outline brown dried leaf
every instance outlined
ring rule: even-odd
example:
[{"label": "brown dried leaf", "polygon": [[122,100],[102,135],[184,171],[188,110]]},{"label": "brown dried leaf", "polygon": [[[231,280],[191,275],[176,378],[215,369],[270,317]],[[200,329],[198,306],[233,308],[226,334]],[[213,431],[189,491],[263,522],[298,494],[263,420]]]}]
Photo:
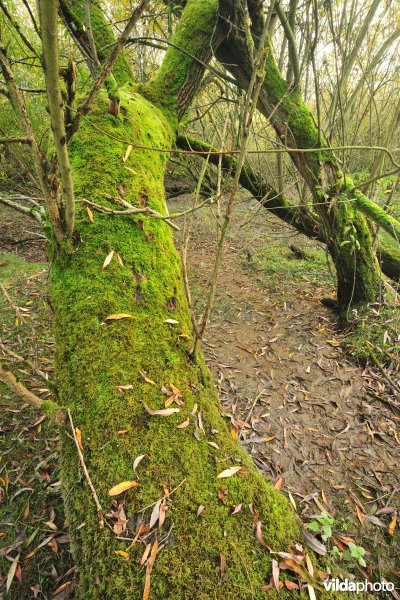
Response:
[{"label": "brown dried leaf", "polygon": [[279,491],[281,490],[284,480],[282,477],[275,482],[274,487]]},{"label": "brown dried leaf", "polygon": [[239,503],[238,505],[234,505],[230,508],[232,509],[231,515],[233,515],[239,513],[241,511],[243,504],[244,503]]},{"label": "brown dried leaf", "polygon": [[220,575],[221,579],[224,579],[225,575],[226,565],[226,561],[225,556],[223,552],[221,552],[220,555]]},{"label": "brown dried leaf", "polygon": [[326,547],[313,536],[304,528],[303,527],[302,533],[303,537],[307,544],[313,551],[322,556],[323,556],[327,553]]},{"label": "brown dried leaf", "polygon": [[177,428],[181,429],[185,428],[189,425],[190,421],[190,420],[189,416],[186,420],[178,425],[177,424]]},{"label": "brown dried leaf", "polygon": [[217,493],[218,497],[223,504],[226,504],[226,500],[225,493],[222,489],[223,488],[219,488]]},{"label": "brown dried leaf", "polygon": [[156,539],[151,550],[150,557],[147,563],[146,570],[145,585],[143,595],[143,600],[148,600],[150,594],[151,578],[151,574],[154,564],[158,550],[158,539]]},{"label": "brown dried leaf", "polygon": [[111,488],[108,493],[109,496],[115,496],[120,494],[129,489],[136,487],[140,485],[137,481],[125,481],[118,484]]},{"label": "brown dried leaf", "polygon": [[146,547],[144,552],[141,558],[141,563],[140,561],[141,566],[143,566],[147,560],[148,557],[151,549],[152,544],[150,542]]},{"label": "brown dried leaf", "polygon": [[197,517],[199,517],[203,511],[205,507],[204,505],[200,505],[197,510]]}]

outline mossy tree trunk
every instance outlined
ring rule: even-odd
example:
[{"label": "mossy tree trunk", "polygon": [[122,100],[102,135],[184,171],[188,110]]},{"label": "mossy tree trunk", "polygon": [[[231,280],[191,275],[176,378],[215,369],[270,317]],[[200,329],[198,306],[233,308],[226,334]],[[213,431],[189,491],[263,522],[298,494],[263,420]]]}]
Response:
[{"label": "mossy tree trunk", "polygon": [[[117,553],[130,546],[106,527],[100,529],[96,508],[80,466],[73,441],[65,434],[61,448],[61,470],[67,519],[78,572],[77,597],[87,599],[141,598],[145,584],[145,572],[139,563],[147,543],[160,543],[151,577],[151,598],[263,598],[260,588],[271,574],[271,557],[256,539],[252,524],[256,513],[262,523],[265,542],[274,549],[283,549],[300,537],[299,521],[286,499],[256,470],[250,458],[231,437],[228,419],[223,417],[202,357],[192,360],[188,352],[192,341],[191,320],[182,285],[180,260],[173,243],[170,227],[162,220],[146,216],[115,216],[94,211],[93,223],[82,203],[76,213],[75,250],[71,255],[57,252],[52,266],[51,285],[56,344],[56,369],[60,403],[71,410],[75,426],[82,431],[83,455],[104,511],[122,514],[116,504],[122,503],[131,533],[136,531],[142,521],[148,525],[153,508],[138,512],[164,497],[167,489],[179,488],[165,501],[166,521],[159,530],[156,524],[145,542],[138,540],[124,557]],[[140,207],[144,204],[161,213],[165,212],[163,180],[167,156],[156,149],[170,147],[175,137],[175,124],[194,92],[192,58],[179,62],[171,49],[155,81],[143,90],[128,82],[120,90],[121,109],[118,118],[107,113],[108,96],[103,92],[69,145],[76,194],[98,204],[115,208],[106,198],[123,194],[125,200]],[[216,1],[190,2],[184,10],[177,36],[181,44],[188,33],[191,54],[203,53],[216,26]],[[166,398],[161,388],[178,389],[179,411],[168,415],[152,415],[147,411],[163,409]],[[107,492],[114,484],[135,479],[140,485],[119,496],[115,505]],[[217,479],[218,474],[231,466],[242,466],[244,470],[226,479]],[[130,141],[156,150],[133,149],[126,164],[122,160]],[[243,510],[232,516],[231,506],[243,503]],[[134,473],[133,462],[138,455],[145,455]],[[102,269],[104,259],[114,250],[110,264]],[[193,39],[191,26],[197,22],[198,36]],[[196,71],[194,76],[198,81],[202,73]],[[110,516],[106,517],[111,525],[116,521]],[[227,564],[221,573],[221,560]],[[114,320],[111,315],[126,315]],[[188,420],[186,428],[177,427]]]},{"label": "mossy tree trunk", "polygon": [[[274,58],[271,44],[268,40],[269,53],[264,83],[259,99],[259,109],[271,122],[284,146],[295,151],[289,153],[294,164],[305,180],[313,196],[315,210],[319,215],[324,237],[337,270],[337,299],[344,314],[349,308],[374,302],[378,298],[381,288],[381,278],[379,266],[373,247],[373,241],[366,218],[352,206],[357,199],[350,180],[345,181],[325,138],[317,126],[309,109],[302,99],[300,91],[289,86],[281,75]],[[251,69],[251,59],[246,38],[243,32],[246,13],[244,0],[229,2],[221,0],[220,9],[225,22],[234,22],[237,26],[231,28],[227,37],[217,50],[217,55],[243,88],[247,88]],[[254,2],[252,19],[254,40],[258,37],[262,24],[262,5]],[[297,149],[311,149],[322,148],[320,152],[298,152]]]}]

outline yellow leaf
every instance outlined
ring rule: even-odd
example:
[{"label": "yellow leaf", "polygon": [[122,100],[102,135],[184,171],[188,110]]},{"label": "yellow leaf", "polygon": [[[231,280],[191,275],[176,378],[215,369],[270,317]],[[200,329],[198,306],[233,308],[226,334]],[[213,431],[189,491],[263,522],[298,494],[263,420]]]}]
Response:
[{"label": "yellow leaf", "polygon": [[123,167],[128,170],[134,174],[135,175],[139,175],[139,173],[130,167],[126,166]]},{"label": "yellow leaf", "polygon": [[116,554],[121,557],[127,560],[129,559],[129,555],[126,551],[120,550],[116,550],[115,553]]},{"label": "yellow leaf", "polygon": [[86,208],[90,222],[93,223],[94,221],[94,217],[93,213],[89,207],[90,206],[86,206]]},{"label": "yellow leaf", "polygon": [[328,343],[333,346],[340,346],[341,344],[341,342],[340,341],[335,339],[330,339],[332,340],[327,340],[327,344]]},{"label": "yellow leaf", "polygon": [[76,438],[80,449],[83,451],[82,440],[82,433],[80,429],[76,427],[75,430]]},{"label": "yellow leaf", "polygon": [[119,435],[123,435],[129,432],[129,429],[120,429],[122,430],[118,430],[117,433]]},{"label": "yellow leaf", "polygon": [[136,481],[124,481],[120,483],[111,488],[108,492],[109,496],[113,496],[118,495],[127,490],[136,487],[140,484]]},{"label": "yellow leaf", "polygon": [[139,371],[140,374],[144,380],[146,382],[153,385],[156,385],[156,383],[145,375],[146,374],[141,371]]},{"label": "yellow leaf", "polygon": [[114,250],[112,250],[106,257],[103,263],[102,269],[105,269],[110,263],[112,259],[114,254]]},{"label": "yellow leaf", "polygon": [[120,313],[118,314],[114,314],[107,316],[105,320],[107,321],[110,320],[118,320],[128,318],[134,318],[134,316],[130,314],[124,313]]},{"label": "yellow leaf", "polygon": [[217,477],[218,478],[228,478],[238,473],[238,472],[243,470],[243,467],[239,466],[233,466],[227,469],[226,469],[220,473]]},{"label": "yellow leaf", "polygon": [[364,516],[361,511],[357,505],[355,505],[357,516],[361,524],[365,523],[364,522]]},{"label": "yellow leaf", "polygon": [[395,515],[392,520],[389,527],[388,532],[388,534],[392,537],[394,534],[395,529],[397,522],[397,515]]},{"label": "yellow leaf", "polygon": [[122,160],[123,160],[124,164],[128,159],[132,149],[132,145],[129,144],[127,147],[125,154]]}]

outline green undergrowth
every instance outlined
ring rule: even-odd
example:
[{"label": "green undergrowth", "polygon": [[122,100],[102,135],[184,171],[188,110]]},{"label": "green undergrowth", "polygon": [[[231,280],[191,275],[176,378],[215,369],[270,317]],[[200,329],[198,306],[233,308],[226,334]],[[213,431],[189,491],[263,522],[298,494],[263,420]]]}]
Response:
[{"label": "green undergrowth", "polygon": [[[4,284],[12,284],[20,279],[31,275],[37,272],[41,269],[45,268],[45,264],[34,262],[28,262],[14,253],[0,252],[0,281]],[[5,301],[4,300],[3,296],[0,296],[0,303]]]},{"label": "green undergrowth", "polygon": [[351,329],[345,339],[345,346],[347,351],[350,356],[364,364],[368,362],[376,367],[374,355],[381,365],[393,365],[399,369],[400,365],[400,342],[399,338],[400,324],[400,309],[399,305],[389,306],[384,304],[380,308],[378,305],[369,309],[364,315],[360,315],[353,320]]},{"label": "green undergrowth", "polygon": [[290,285],[302,283],[310,283],[331,286],[335,281],[331,262],[323,249],[319,249],[308,248],[304,250],[306,258],[297,258],[287,245],[269,244],[257,250],[252,257],[249,267],[262,271],[268,279],[268,286],[273,285]]},{"label": "green undergrowth", "polygon": [[[284,549],[300,538],[300,523],[287,500],[256,470],[249,456],[232,440],[226,420],[222,416],[202,358],[190,359],[191,321],[182,285],[180,260],[174,248],[169,225],[154,218],[104,215],[93,210],[93,223],[82,205],[77,212],[75,253],[57,256],[52,267],[51,290],[55,313],[56,360],[59,403],[71,409],[75,425],[81,430],[86,463],[104,510],[108,513],[115,506],[107,491],[119,482],[135,479],[140,485],[117,498],[117,503],[122,502],[129,522],[127,534],[134,534],[142,516],[148,523],[152,507],[141,513],[137,511],[163,498],[165,485],[169,490],[179,487],[169,500],[166,520],[160,532],[155,529],[145,542],[152,542],[169,532],[157,557],[151,577],[153,598],[262,598],[261,586],[270,579],[271,555],[255,540],[249,503],[259,514],[266,543],[275,549]],[[163,184],[165,157],[160,153],[133,148],[126,165],[122,161],[127,145],[110,139],[106,134],[134,140],[139,144],[164,147],[172,142],[169,126],[162,114],[139,95],[122,94],[120,119],[106,114],[103,95],[70,147],[76,194],[109,206],[106,196],[123,194],[129,202],[165,212]],[[139,540],[130,550],[128,541],[119,540],[106,528],[100,530],[94,502],[86,483],[82,480],[75,446],[67,434],[63,440],[60,460],[66,511],[75,557],[80,568],[78,598],[124,598],[141,597],[145,576],[138,563],[145,547]],[[166,397],[161,388],[181,390],[183,403],[178,414],[152,415],[147,410],[163,410]],[[243,466],[243,471],[225,479],[216,479],[219,473],[232,466]],[[137,455],[146,455],[134,473],[132,463]],[[232,517],[230,507],[243,502],[243,510]],[[225,576],[220,573],[221,552],[227,563]],[[217,497],[220,487],[226,496],[226,505]],[[114,553],[118,550],[128,551],[128,560]],[[113,252],[111,262],[104,267],[105,257]],[[93,125],[105,133],[93,136]],[[189,419],[188,427],[180,429],[176,427]],[[205,509],[197,516],[199,505]]]}]

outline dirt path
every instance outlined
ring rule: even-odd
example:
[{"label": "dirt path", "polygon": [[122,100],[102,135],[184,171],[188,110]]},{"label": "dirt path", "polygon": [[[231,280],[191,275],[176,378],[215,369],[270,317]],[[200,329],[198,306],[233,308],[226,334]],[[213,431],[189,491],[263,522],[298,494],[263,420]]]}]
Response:
[{"label": "dirt path", "polygon": [[[214,310],[204,345],[206,360],[216,379],[220,398],[239,438],[258,466],[272,482],[283,483],[282,490],[291,493],[294,502],[304,518],[323,509],[354,523],[366,547],[373,546],[380,535],[386,533],[390,518],[399,504],[400,482],[400,416],[376,397],[376,388],[384,389],[384,383],[367,369],[359,367],[348,359],[340,346],[341,338],[333,312],[319,302],[328,291],[304,280],[268,279],[265,274],[252,271],[247,261],[249,254],[242,248],[256,249],[265,243],[265,233],[283,235],[287,232],[277,221],[267,224],[262,220],[254,227],[258,235],[237,231],[231,237],[221,270]],[[195,296],[199,296],[207,281],[213,260],[214,236],[210,220],[199,215],[196,219],[188,267]],[[236,224],[245,217],[239,212]],[[383,538],[378,544],[385,546],[387,539]]]}]

